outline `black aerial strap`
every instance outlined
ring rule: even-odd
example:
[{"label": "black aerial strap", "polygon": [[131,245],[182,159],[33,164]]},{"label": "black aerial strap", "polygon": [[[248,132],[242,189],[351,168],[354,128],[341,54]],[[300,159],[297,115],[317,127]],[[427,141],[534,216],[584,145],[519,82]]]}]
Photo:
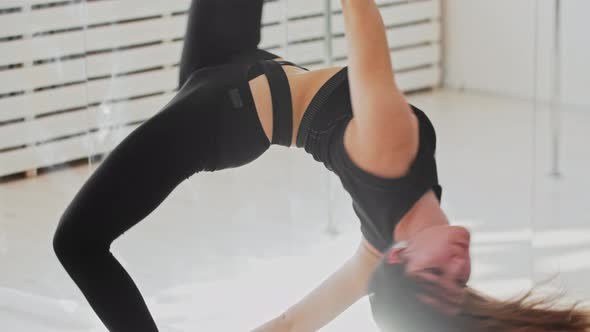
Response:
[{"label": "black aerial strap", "polygon": [[283,69],[280,64],[272,60],[262,60],[257,62],[264,72],[268,79],[271,93],[273,112],[273,135],[271,143],[290,147],[292,142],[293,122],[293,111],[292,98],[288,79]]}]

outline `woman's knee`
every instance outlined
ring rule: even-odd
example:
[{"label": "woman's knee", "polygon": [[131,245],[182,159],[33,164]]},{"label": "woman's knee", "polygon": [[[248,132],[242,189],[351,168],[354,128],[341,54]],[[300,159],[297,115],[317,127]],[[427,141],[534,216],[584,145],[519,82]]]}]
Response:
[{"label": "woman's knee", "polygon": [[52,243],[54,252],[58,259],[66,269],[82,261],[87,259],[92,256],[100,255],[109,251],[110,243],[100,240],[97,234],[92,235],[92,232],[84,228],[81,220],[70,220],[66,212],[61,218],[57,228],[54,234]]},{"label": "woman's knee", "polygon": [[75,242],[72,237],[72,234],[67,234],[63,227],[61,227],[61,222],[54,234],[53,239],[53,248],[54,252],[58,259],[62,264],[66,268],[72,264],[75,260],[77,255],[79,255],[79,252],[76,247]]}]

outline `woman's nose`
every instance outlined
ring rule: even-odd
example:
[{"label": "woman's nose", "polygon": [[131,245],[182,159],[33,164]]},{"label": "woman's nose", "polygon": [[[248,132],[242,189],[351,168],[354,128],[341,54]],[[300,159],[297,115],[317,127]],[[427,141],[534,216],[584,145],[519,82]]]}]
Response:
[{"label": "woman's nose", "polygon": [[471,273],[470,258],[468,253],[464,255],[463,254],[454,256],[449,263],[447,267],[447,276],[452,279],[453,282],[460,285],[464,288],[464,283],[468,281]]},{"label": "woman's nose", "polygon": [[469,230],[464,227],[460,226],[454,226],[454,229],[457,235],[457,242],[467,246],[470,244],[471,236]]},{"label": "woman's nose", "polygon": [[467,263],[467,261],[465,257],[461,255],[455,255],[448,266],[448,276],[453,279],[457,279],[461,274],[464,270]]}]

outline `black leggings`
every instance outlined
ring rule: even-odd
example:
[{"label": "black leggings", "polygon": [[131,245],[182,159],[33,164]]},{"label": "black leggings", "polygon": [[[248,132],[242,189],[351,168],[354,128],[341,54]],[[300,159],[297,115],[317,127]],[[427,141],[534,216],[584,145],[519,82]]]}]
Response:
[{"label": "black leggings", "polygon": [[244,165],[256,159],[269,148],[270,144],[260,124],[247,78],[249,65],[243,64],[260,58],[271,59],[278,56],[256,48],[260,38],[260,20],[263,0],[194,0],[191,8],[180,70],[180,89],[175,97],[159,112],[136,129],[109,154],[78,192],[61,217],[54,238],[53,246],[58,258],[104,324],[111,331],[123,332],[134,331],[149,332],[158,330],[138,289],[128,274],[110,252],[111,243],[117,238],[152,212],[183,181],[199,171],[212,171]]}]

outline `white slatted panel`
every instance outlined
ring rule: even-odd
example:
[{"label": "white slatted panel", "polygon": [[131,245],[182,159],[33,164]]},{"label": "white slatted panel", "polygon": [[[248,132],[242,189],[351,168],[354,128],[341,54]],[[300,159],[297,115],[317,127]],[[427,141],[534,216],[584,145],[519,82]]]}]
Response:
[{"label": "white slatted panel", "polygon": [[[84,2],[47,0],[0,0],[0,176],[57,164],[107,152],[140,123],[154,114],[173,96],[177,80],[177,70],[190,0],[101,0]],[[376,0],[383,16],[400,86],[407,91],[436,86],[440,80],[440,0],[403,1],[399,0]],[[325,41],[324,0],[289,0],[284,2],[269,0],[264,9],[261,47],[283,56],[289,60],[313,69],[324,67]],[[339,0],[332,0],[333,14],[333,61],[335,65],[346,65],[346,42]],[[288,9],[288,24],[282,24],[285,3]]]}]

